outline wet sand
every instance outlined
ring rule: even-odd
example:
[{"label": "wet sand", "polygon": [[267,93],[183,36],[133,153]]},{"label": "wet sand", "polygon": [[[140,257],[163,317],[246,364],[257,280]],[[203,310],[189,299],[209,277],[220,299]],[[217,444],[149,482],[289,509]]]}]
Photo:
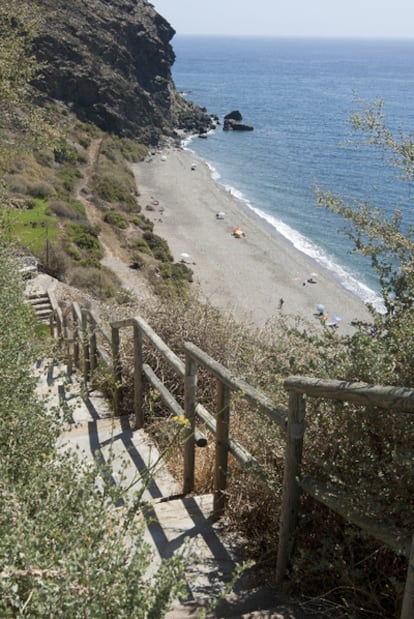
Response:
[{"label": "wet sand", "polygon": [[[236,319],[260,328],[282,312],[290,316],[298,315],[321,329],[316,309],[317,304],[325,305],[326,324],[335,316],[341,316],[337,332],[346,334],[352,331],[351,321],[357,319],[369,319],[369,313],[363,301],[342,287],[329,272],[324,270],[311,259],[300,252],[224,188],[213,180],[208,166],[195,158],[190,151],[170,148],[156,154],[148,160],[132,166],[136,179],[144,214],[154,222],[154,232],[167,240],[175,260],[180,262],[181,254],[189,254],[184,260],[194,272],[193,288],[198,290],[200,298],[225,311],[233,314]],[[235,238],[231,232],[238,225],[245,234],[244,238]],[[311,273],[317,273],[316,283],[307,282]],[[223,220],[216,217],[218,212],[224,212]],[[146,210],[146,205],[152,205],[153,211]]]}]

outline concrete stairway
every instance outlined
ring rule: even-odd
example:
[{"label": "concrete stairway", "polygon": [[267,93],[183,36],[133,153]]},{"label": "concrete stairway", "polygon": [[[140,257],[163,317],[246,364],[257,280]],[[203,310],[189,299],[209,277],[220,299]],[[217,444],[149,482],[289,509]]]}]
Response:
[{"label": "concrete stairway", "polygon": [[205,611],[213,598],[217,597],[230,580],[236,565],[235,552],[223,525],[212,521],[212,495],[183,497],[180,488],[168,471],[156,447],[143,430],[132,431],[127,417],[114,418],[107,401],[100,392],[86,390],[76,373],[68,376],[66,368],[51,361],[39,361],[35,370],[38,377],[38,393],[47,398],[48,405],[60,411],[62,420],[62,435],[60,440],[62,449],[77,449],[88,462],[97,457],[103,464],[112,463],[111,482],[128,488],[134,480],[134,491],[141,485],[143,489],[143,514],[146,525],[145,537],[153,548],[154,565],[162,559],[180,553],[188,559],[188,565],[186,570],[188,595],[187,600],[177,600],[167,617],[173,619],[199,616],[201,609],[204,617],[265,617],[299,619],[305,615],[291,605],[281,605],[282,597],[273,590],[267,589],[243,592],[241,583],[236,584],[238,592],[225,600],[213,611]]},{"label": "concrete stairway", "polygon": [[49,318],[52,312],[52,307],[49,300],[47,293],[33,293],[26,296],[26,302],[32,306],[34,310],[36,317],[42,322],[47,323],[49,322]]}]

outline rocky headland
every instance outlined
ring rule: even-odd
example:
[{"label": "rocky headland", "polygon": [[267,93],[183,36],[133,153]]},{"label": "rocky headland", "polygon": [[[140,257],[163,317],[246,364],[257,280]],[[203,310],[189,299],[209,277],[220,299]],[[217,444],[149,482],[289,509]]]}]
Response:
[{"label": "rocky headland", "polygon": [[171,76],[171,68],[176,58],[170,42],[176,32],[147,0],[71,0],[36,0],[39,7],[38,33],[35,42],[35,52],[38,59],[45,63],[41,78],[34,85],[46,98],[63,102],[82,120],[92,122],[104,130],[118,135],[130,137],[147,144],[156,144],[162,135],[174,136],[176,130],[198,133],[208,130],[212,121],[203,109],[187,101],[177,92]]}]

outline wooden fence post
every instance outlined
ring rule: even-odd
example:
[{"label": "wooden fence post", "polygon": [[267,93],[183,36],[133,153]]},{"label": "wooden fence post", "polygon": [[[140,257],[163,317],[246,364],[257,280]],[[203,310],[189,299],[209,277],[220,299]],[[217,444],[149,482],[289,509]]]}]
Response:
[{"label": "wooden fence post", "polygon": [[194,487],[195,448],[195,417],[196,399],[197,377],[197,364],[187,352],[186,355],[184,385],[184,412],[185,418],[189,420],[189,424],[185,430],[184,455],[184,478],[183,493],[187,493],[192,491]]},{"label": "wooden fence post", "polygon": [[73,351],[71,333],[68,327],[68,321],[67,316],[64,312],[63,316],[62,327],[63,340],[66,347],[66,352],[67,374],[70,376],[73,372],[73,364],[72,349]]},{"label": "wooden fence post", "polygon": [[401,619],[412,619],[414,616],[414,534],[413,536],[411,546],[411,550],[408,565],[407,575],[402,606]]},{"label": "wooden fence post", "polygon": [[215,469],[214,495],[213,508],[213,518],[219,518],[223,515],[225,507],[225,492],[227,484],[228,466],[229,436],[230,404],[230,389],[221,381],[217,379],[217,395],[216,418],[216,446]]},{"label": "wooden fence post", "polygon": [[134,324],[134,401],[134,414],[135,416],[134,429],[141,429],[144,425],[143,402],[143,373],[142,366],[143,368],[142,347],[142,333],[140,327],[136,324]]},{"label": "wooden fence post", "polygon": [[111,326],[111,331],[112,352],[113,366],[114,394],[114,410],[116,415],[120,415],[121,385],[122,387],[122,372],[120,354],[120,339],[119,328]]},{"label": "wooden fence post", "polygon": [[82,311],[82,331],[83,353],[83,372],[85,384],[89,380],[91,372],[90,353],[90,344],[88,336],[88,321],[86,313]]},{"label": "wooden fence post", "polygon": [[78,321],[78,315],[76,311],[74,306],[72,306],[72,329],[73,351],[73,360],[75,368],[79,367],[80,352],[79,349],[79,334],[81,326]]},{"label": "wooden fence post", "polygon": [[306,409],[305,402],[302,394],[290,392],[289,397],[289,404],[284,476],[278,550],[276,572],[276,582],[282,583],[289,560],[293,534],[297,523],[300,499],[300,489],[296,481],[301,468],[305,413]]},{"label": "wooden fence post", "polygon": [[97,349],[97,342],[96,337],[95,326],[96,325],[92,324],[92,332],[89,339],[89,343],[90,365],[90,374],[92,375],[96,369],[98,364]]}]

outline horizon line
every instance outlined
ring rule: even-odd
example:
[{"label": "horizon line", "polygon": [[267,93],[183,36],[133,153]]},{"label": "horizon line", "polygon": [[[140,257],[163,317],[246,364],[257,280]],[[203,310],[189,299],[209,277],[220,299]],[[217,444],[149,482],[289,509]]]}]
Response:
[{"label": "horizon line", "polygon": [[176,31],[174,36],[208,37],[215,38],[272,38],[295,39],[311,39],[346,40],[373,40],[402,41],[414,41],[414,35],[346,35],[348,34],[336,35],[310,34],[266,34],[228,33],[192,33],[188,32],[180,33]]}]

